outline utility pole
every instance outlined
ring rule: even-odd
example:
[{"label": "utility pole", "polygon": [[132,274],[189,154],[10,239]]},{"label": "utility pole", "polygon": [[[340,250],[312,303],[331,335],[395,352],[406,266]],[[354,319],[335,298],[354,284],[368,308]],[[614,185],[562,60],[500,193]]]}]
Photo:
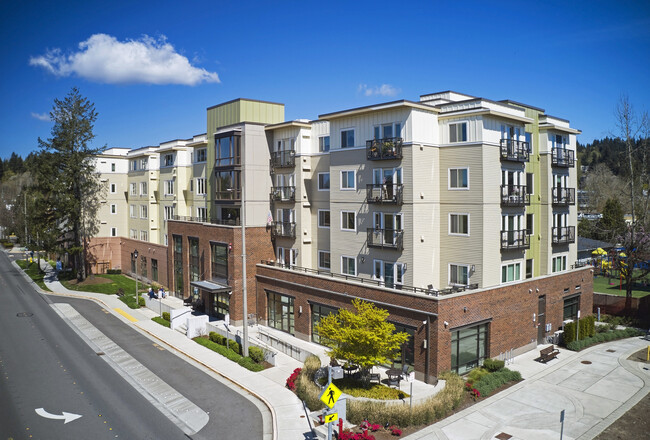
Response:
[{"label": "utility pole", "polygon": [[25,229],[24,236],[25,246],[27,243],[27,213],[26,196],[26,192],[24,192],[24,224],[25,222],[24,229]]},{"label": "utility pole", "polygon": [[243,337],[242,354],[244,357],[248,356],[248,330],[247,307],[247,286],[246,263],[246,244],[245,235],[246,223],[245,219],[246,203],[245,188],[243,182],[244,177],[242,172],[242,183],[241,187],[242,193],[242,206],[241,211],[242,233],[242,273],[243,279],[242,288],[243,310]]}]

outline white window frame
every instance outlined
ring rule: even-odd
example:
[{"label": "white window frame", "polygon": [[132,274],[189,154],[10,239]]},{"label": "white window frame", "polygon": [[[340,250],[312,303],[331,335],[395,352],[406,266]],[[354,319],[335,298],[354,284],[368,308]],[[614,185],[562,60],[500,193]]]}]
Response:
[{"label": "white window frame", "polygon": [[116,215],[117,213],[117,205],[115,204],[111,204],[110,207],[110,211],[111,215]]},{"label": "white window frame", "polygon": [[148,231],[144,230],[141,230],[140,233],[140,240],[143,241],[148,241]]},{"label": "white window frame", "polygon": [[[343,149],[354,148],[356,143],[356,137],[355,128],[345,128],[340,130],[340,139],[341,143],[340,148]],[[346,144],[344,147],[343,144],[343,133],[347,133],[351,131],[352,132],[353,144],[354,145],[347,145],[347,143],[348,136],[346,136]]]},{"label": "white window frame", "polygon": [[[318,216],[317,220],[318,228],[330,229],[331,225],[331,212],[330,210],[320,209],[318,211]],[[326,225],[321,224],[321,212],[325,212],[329,213],[329,225],[325,226]]]},{"label": "white window frame", "polygon": [[146,205],[140,205],[140,218],[143,219],[147,219],[148,217],[148,206]]},{"label": "white window frame", "polygon": [[147,187],[147,182],[140,182],[140,195],[143,196],[147,195],[148,188]]},{"label": "white window frame", "polygon": [[[318,173],[318,191],[330,191],[331,184],[330,173],[328,172],[324,173]],[[326,188],[322,188],[321,185],[321,176],[323,176],[326,175],[328,176],[328,187]]]},{"label": "white window frame", "polygon": [[196,214],[197,218],[205,220],[207,220],[207,208],[205,207],[196,207]]},{"label": "white window frame", "polygon": [[138,235],[138,233],[137,229],[130,229],[130,238],[133,239],[137,239]]},{"label": "white window frame", "polygon": [[130,183],[130,195],[132,196],[136,196],[137,194],[137,185],[135,182],[131,182],[133,183]]},{"label": "white window frame", "polygon": [[148,158],[144,158],[140,159],[140,170],[147,170],[148,168]]},{"label": "white window frame", "polygon": [[116,165],[115,163],[111,163],[111,172],[116,172]]},{"label": "white window frame", "polygon": [[292,248],[288,248],[278,247],[276,253],[277,259],[282,266],[286,266],[285,257],[288,250],[289,253],[289,266],[292,267],[297,266],[298,249]]},{"label": "white window frame", "polygon": [[[342,210],[340,212],[340,230],[343,231],[356,232],[356,211]],[[344,215],[346,215],[347,214],[352,214],[353,216],[353,228],[345,228],[343,227],[343,223]]]},{"label": "white window frame", "polygon": [[392,185],[399,185],[403,184],[403,171],[401,166],[396,168],[376,168],[372,169],[373,180],[373,184],[387,184],[387,173],[392,179]]},{"label": "white window frame", "polygon": [[[195,151],[195,163],[203,163],[207,161],[207,148],[200,148]],[[204,153],[202,154],[204,158],[201,160],[199,157],[200,153]]]},{"label": "white window frame", "polygon": [[[466,264],[454,263],[448,263],[448,285],[453,286],[465,286],[469,285],[470,275],[470,265]],[[467,276],[466,283],[452,283],[452,272],[455,267],[456,273],[457,278],[459,268],[466,268],[467,272]]]},{"label": "white window frame", "polygon": [[165,220],[169,220],[173,219],[174,211],[174,207],[172,206],[164,206],[163,213],[163,219]]},{"label": "white window frame", "polygon": [[195,185],[196,191],[196,195],[206,195],[206,191],[205,178],[196,178],[196,187]]},{"label": "white window frame", "polygon": [[164,194],[165,196],[174,195],[174,181],[173,179],[171,180],[165,180],[164,183]]},{"label": "white window frame", "polygon": [[[357,276],[358,271],[357,270],[357,262],[355,257],[347,256],[342,255],[340,263],[341,263],[341,273],[344,274],[352,276]],[[349,273],[345,271],[344,270],[345,267],[347,271],[347,265],[343,264],[345,263],[343,262],[347,260],[349,260],[354,262],[354,273]]]},{"label": "white window frame", "polygon": [[[563,255],[558,255],[553,257],[552,260],[552,273],[562,272],[567,270],[567,258],[568,254],[561,254]],[[557,261],[560,261],[560,266],[561,266],[559,270],[556,270],[556,267]]]},{"label": "white window frame", "polygon": [[[320,153],[325,153],[330,151],[330,144],[331,140],[329,135],[319,136],[319,143],[318,148]],[[327,144],[328,144],[325,148],[325,139],[327,139]]]},{"label": "white window frame", "polygon": [[[340,189],[343,191],[355,191],[356,189],[356,170],[342,170],[340,173]],[[352,180],[353,186],[351,187],[347,186],[349,182],[349,173],[352,173]],[[345,187],[344,185],[345,182]]]},{"label": "white window frame", "polygon": [[117,228],[115,227],[111,227],[111,235],[112,237],[116,237],[117,235]]},{"label": "white window frame", "polygon": [[111,183],[110,186],[110,193],[114,194],[118,191],[116,189],[116,185],[115,183]]},{"label": "white window frame", "polygon": [[168,234],[164,234],[164,246],[168,246]]},{"label": "white window frame", "polygon": [[[470,236],[470,214],[468,213],[464,213],[450,212],[448,215],[448,233],[449,235],[458,236]],[[467,233],[452,232],[452,216],[466,216],[467,218]]]},{"label": "white window frame", "polygon": [[[470,187],[470,178],[469,167],[458,167],[454,168],[448,168],[448,190],[457,191],[469,191]],[[452,172],[456,172],[457,185],[458,183],[458,172],[464,170],[466,173],[467,186],[463,187],[464,186],[452,186]]]},{"label": "white window frame", "polygon": [[[512,263],[502,264],[500,268],[501,276],[501,284],[507,284],[520,281],[522,276],[521,263],[522,262],[514,262]],[[513,268],[519,267],[519,277],[512,280],[508,280],[504,281],[503,276],[503,270],[505,267],[507,272],[509,266],[513,266]]]},{"label": "white window frame", "polygon": [[[174,165],[174,154],[172,153],[167,153],[163,155],[163,162],[162,166],[165,167],[170,167]],[[167,160],[170,159],[172,160]]]},{"label": "white window frame", "polygon": [[[468,142],[469,138],[469,132],[468,125],[469,127],[468,121],[456,121],[448,125],[449,129],[449,143],[457,143]],[[459,135],[458,131],[459,131],[458,127],[465,125],[465,131],[466,139],[458,140]],[[451,137],[452,127],[456,127],[455,130],[456,140],[452,141],[452,135]],[[463,133],[462,127],[460,130],[461,138]]]},{"label": "white window frame", "polygon": [[131,204],[129,208],[129,212],[130,218],[137,218],[137,211],[136,206],[137,205]]},{"label": "white window frame", "polygon": [[[322,250],[318,250],[318,258],[317,262],[319,270],[324,270],[331,271],[331,253],[330,251]],[[321,264],[321,255],[328,255],[329,257],[329,267],[323,266]]]},{"label": "white window frame", "polygon": [[[394,285],[403,285],[405,269],[404,268],[404,263],[398,262],[394,262],[376,259],[373,259],[373,265],[372,278],[385,284],[385,273],[386,263],[392,264],[393,275]],[[379,276],[377,276],[377,264],[379,264],[380,272]]]}]

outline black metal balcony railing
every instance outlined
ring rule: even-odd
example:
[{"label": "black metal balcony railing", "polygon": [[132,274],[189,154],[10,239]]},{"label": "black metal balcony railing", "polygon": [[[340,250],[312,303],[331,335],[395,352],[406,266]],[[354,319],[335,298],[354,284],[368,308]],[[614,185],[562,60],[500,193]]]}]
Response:
[{"label": "black metal balcony railing", "polygon": [[371,228],[367,228],[367,243],[369,247],[386,248],[390,249],[403,250],[403,231],[404,230]]},{"label": "black metal balcony railing", "polygon": [[172,220],[179,221],[191,222],[202,223],[207,223],[219,225],[230,226],[240,226],[239,218],[232,220],[226,220],[203,217],[199,217],[185,216],[174,215]]},{"label": "black metal balcony railing", "polygon": [[292,202],[295,201],[295,186],[280,186],[271,188],[270,199],[273,201],[288,201]]},{"label": "black metal balcony railing", "polygon": [[529,158],[530,151],[530,147],[528,142],[511,139],[501,139],[500,144],[501,160],[505,161],[524,162],[528,162]]},{"label": "black metal balcony railing", "polygon": [[271,227],[271,232],[274,237],[283,237],[296,238],[296,226],[295,222],[272,222]]},{"label": "black metal balcony railing", "polygon": [[552,244],[566,244],[575,243],[575,226],[568,226],[564,227],[552,227]]},{"label": "black metal balcony railing", "polygon": [[282,151],[272,152],[271,154],[270,163],[271,169],[278,168],[295,167],[295,150],[284,150]]},{"label": "black metal balcony railing", "polygon": [[370,140],[366,141],[366,151],[368,160],[381,160],[402,159],[402,152],[403,138],[394,137],[392,138],[387,138]]},{"label": "black metal balcony railing", "polygon": [[403,202],[402,196],[403,190],[403,184],[367,184],[367,199],[368,203],[402,204]]},{"label": "black metal balcony railing", "polygon": [[552,166],[571,168],[574,167],[574,151],[564,148],[552,148]]},{"label": "black metal balcony railing", "polygon": [[338,273],[323,269],[322,270],[296,266],[289,266],[280,261],[266,260],[262,260],[261,264],[268,266],[280,268],[310,274],[340,279],[346,281],[350,281],[379,287],[390,288],[396,291],[395,293],[402,292],[406,292],[432,296],[447,295],[464,291],[478,289],[478,283],[473,283],[466,286],[454,286],[453,288],[441,289],[435,289],[432,285],[428,288],[425,288],[403,285],[386,286],[383,281],[371,278],[367,278]]},{"label": "black metal balcony railing", "polygon": [[501,206],[525,206],[530,205],[530,194],[527,193],[527,187],[524,185],[501,185]]},{"label": "black metal balcony railing", "polygon": [[575,188],[552,187],[552,204],[558,206],[564,206],[575,205]]},{"label": "black metal balcony railing", "polygon": [[529,230],[523,229],[524,230],[501,231],[501,250],[507,250],[530,249],[530,237]]}]

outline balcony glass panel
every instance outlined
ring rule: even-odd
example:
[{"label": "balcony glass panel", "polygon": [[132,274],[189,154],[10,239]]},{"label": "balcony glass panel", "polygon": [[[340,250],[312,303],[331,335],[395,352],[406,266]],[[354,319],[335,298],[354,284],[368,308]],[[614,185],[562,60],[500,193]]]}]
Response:
[{"label": "balcony glass panel", "polygon": [[402,159],[402,150],[403,138],[392,137],[388,138],[369,140],[366,143],[367,160],[387,160]]}]

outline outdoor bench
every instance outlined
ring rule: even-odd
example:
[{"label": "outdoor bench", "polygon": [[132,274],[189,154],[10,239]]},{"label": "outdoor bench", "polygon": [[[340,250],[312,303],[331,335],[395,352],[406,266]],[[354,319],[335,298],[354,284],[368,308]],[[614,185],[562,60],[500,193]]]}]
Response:
[{"label": "outdoor bench", "polygon": [[540,356],[539,360],[545,363],[550,360],[556,358],[559,353],[559,350],[555,349],[553,345],[550,345],[550,346],[541,350],[540,351]]}]

